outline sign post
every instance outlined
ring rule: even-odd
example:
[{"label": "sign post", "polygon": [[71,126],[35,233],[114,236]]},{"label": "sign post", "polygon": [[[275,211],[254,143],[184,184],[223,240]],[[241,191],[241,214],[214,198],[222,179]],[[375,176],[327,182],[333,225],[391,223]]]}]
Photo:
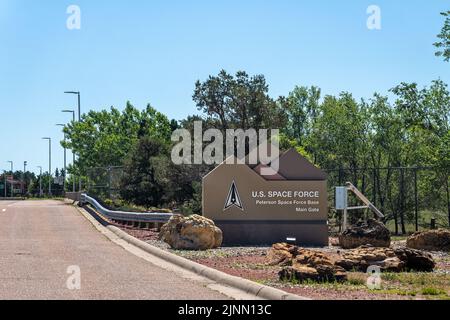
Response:
[{"label": "sign post", "polygon": [[[377,209],[352,183],[348,182],[346,187],[336,187],[335,202],[335,210],[343,210],[343,230],[346,231],[348,224],[348,210],[354,210],[369,209],[375,213],[379,218],[384,218],[384,216],[379,209]],[[349,207],[348,202],[348,192],[350,191],[366,205],[363,206]]]}]

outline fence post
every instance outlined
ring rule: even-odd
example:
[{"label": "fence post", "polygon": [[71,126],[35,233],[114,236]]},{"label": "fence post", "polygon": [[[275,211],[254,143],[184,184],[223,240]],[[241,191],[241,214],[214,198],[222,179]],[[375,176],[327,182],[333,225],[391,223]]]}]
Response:
[{"label": "fence post", "polygon": [[418,189],[417,172],[417,168],[414,168],[414,185],[415,203],[415,227],[417,233],[419,231],[418,212]]},{"label": "fence post", "polygon": [[377,202],[376,204],[377,198],[377,193],[376,176],[376,169],[373,169],[373,201],[372,201],[375,207],[377,206]]},{"label": "fence post", "polygon": [[111,172],[111,167],[108,167],[108,190],[109,198],[112,199],[111,188],[111,179],[112,181]]}]

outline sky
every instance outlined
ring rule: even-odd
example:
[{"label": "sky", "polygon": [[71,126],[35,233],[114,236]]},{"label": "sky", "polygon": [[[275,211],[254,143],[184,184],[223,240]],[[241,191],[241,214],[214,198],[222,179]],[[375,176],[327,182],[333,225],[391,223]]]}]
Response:
[{"label": "sky", "polygon": [[[128,100],[140,110],[149,103],[170,118],[179,119],[198,112],[192,99],[195,82],[217,74],[222,68],[231,73],[245,69],[250,75],[264,74],[270,86],[270,95],[275,98],[289,93],[296,86],[318,85],[325,94],[338,94],[342,91],[350,91],[357,99],[370,97],[376,92],[388,95],[388,90],[401,82],[415,82],[424,87],[439,78],[450,84],[450,64],[434,56],[436,36],[444,24],[439,12],[450,10],[449,0],[371,0],[329,1],[273,0],[189,0],[112,0],[0,0],[0,170],[9,168],[8,160],[14,161],[15,169],[23,168],[23,161],[28,161],[28,169],[37,172],[37,165],[48,169],[48,143],[41,137],[51,137],[53,141],[53,167],[63,167],[63,151],[58,142],[64,136],[56,124],[69,122],[71,115],[60,110],[76,108],[76,96],[64,94],[68,90],[81,91],[82,112],[106,109],[113,106],[123,109]],[[67,29],[67,7],[77,5],[81,11],[81,29]],[[375,4],[381,9],[381,30],[369,30],[367,8]]]}]

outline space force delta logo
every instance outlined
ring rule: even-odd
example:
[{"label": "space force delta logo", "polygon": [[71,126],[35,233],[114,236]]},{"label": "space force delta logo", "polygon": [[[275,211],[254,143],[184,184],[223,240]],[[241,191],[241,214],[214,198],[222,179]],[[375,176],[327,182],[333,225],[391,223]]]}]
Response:
[{"label": "space force delta logo", "polygon": [[243,211],[244,211],[243,205],[240,197],[239,194],[235,181],[233,181],[230,188],[227,199],[226,200],[224,210],[225,211],[232,207],[236,207]]}]

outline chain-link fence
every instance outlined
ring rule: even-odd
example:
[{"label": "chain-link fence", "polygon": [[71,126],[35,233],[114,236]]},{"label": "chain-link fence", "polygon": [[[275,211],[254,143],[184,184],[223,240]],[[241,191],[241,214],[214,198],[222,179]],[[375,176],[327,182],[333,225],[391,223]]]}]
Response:
[{"label": "chain-link fence", "polygon": [[109,199],[113,200],[120,199],[120,185],[123,173],[123,167],[98,167],[94,168],[90,168],[87,172],[87,190],[89,194],[100,199]]},{"label": "chain-link fence", "polygon": [[[345,182],[352,182],[385,216],[385,221],[390,230],[396,234],[413,232],[417,230],[430,228],[433,223],[438,227],[449,227],[450,213],[449,184],[449,175],[448,171],[436,168],[398,167],[390,167],[388,168],[367,168],[327,170],[328,174],[329,198],[330,207],[334,208],[335,186],[345,186]],[[351,211],[350,216],[351,222],[360,218],[365,214],[369,214],[366,210]],[[332,217],[337,226],[340,225],[341,215],[334,212]],[[351,204],[357,206],[362,204],[353,196]]]}]

